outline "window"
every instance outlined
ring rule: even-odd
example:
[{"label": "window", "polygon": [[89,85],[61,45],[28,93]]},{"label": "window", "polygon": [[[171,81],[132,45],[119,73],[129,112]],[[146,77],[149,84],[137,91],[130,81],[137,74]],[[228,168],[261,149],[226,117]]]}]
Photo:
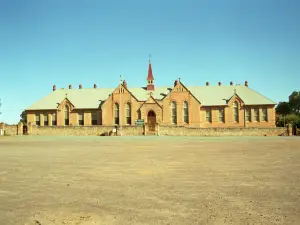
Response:
[{"label": "window", "polygon": [[189,115],[188,102],[186,101],[184,101],[183,110],[184,117],[183,120],[184,118],[184,123],[189,123]]},{"label": "window", "polygon": [[48,126],[49,125],[48,120],[48,114],[45,114],[43,115],[44,119],[44,126]]},{"label": "window", "polygon": [[233,107],[234,122],[238,122],[237,123],[239,122],[239,113],[238,106],[238,102],[235,101]]},{"label": "window", "polygon": [[132,104],[128,103],[126,105],[126,124],[131,124],[131,105]]},{"label": "window", "polygon": [[56,118],[56,113],[53,113],[52,116],[52,126],[56,126],[57,125]]},{"label": "window", "polygon": [[141,119],[141,110],[138,110],[138,119]]},{"label": "window", "polygon": [[114,108],[114,122],[117,126],[119,123],[119,104],[117,103],[115,103]]},{"label": "window", "polygon": [[247,110],[245,112],[245,116],[246,122],[251,122],[251,109],[249,108],[244,109]]},{"label": "window", "polygon": [[177,107],[176,102],[173,101],[171,104],[172,119],[172,124],[177,124]]},{"label": "window", "polygon": [[207,122],[211,123],[212,121],[211,113],[211,109],[206,109],[206,122]]},{"label": "window", "polygon": [[98,123],[97,116],[97,112],[95,111],[91,113],[91,117],[92,121],[91,120],[92,124],[93,125],[97,125]]},{"label": "window", "polygon": [[80,112],[79,114],[78,112],[78,125],[83,126],[84,124],[84,112]]},{"label": "window", "polygon": [[259,110],[260,109],[256,108],[254,110],[254,121],[258,122],[259,120]]},{"label": "window", "polygon": [[65,104],[64,111],[64,115],[65,125],[69,125],[69,107],[66,105]]},{"label": "window", "polygon": [[224,108],[220,108],[219,111],[219,122],[223,122],[224,124],[225,120],[224,119],[225,115]]},{"label": "window", "polygon": [[35,122],[37,126],[40,126],[40,114],[36,114],[35,117]]},{"label": "window", "polygon": [[262,108],[262,121],[267,121],[267,108]]}]

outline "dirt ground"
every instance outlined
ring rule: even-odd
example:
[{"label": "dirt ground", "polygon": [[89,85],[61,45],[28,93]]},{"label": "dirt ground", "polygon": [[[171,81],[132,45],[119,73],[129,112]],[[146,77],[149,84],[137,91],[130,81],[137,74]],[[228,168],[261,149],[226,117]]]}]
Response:
[{"label": "dirt ground", "polygon": [[227,137],[219,138],[171,137],[37,137],[0,137],[0,225],[48,225],[59,224],[94,225],[181,224],[283,224],[287,225],[299,224],[300,218],[300,137]]}]

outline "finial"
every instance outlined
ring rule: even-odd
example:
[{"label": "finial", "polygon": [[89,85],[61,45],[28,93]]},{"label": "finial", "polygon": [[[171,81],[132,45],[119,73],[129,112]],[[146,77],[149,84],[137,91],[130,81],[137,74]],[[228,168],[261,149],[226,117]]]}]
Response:
[{"label": "finial", "polygon": [[149,54],[149,63],[151,63],[151,54]]},{"label": "finial", "polygon": [[234,89],[234,94],[236,94],[236,89]]},{"label": "finial", "polygon": [[67,95],[68,95],[67,93],[65,94],[66,96],[67,99]]},{"label": "finial", "polygon": [[179,80],[180,83],[181,78],[178,78]]}]

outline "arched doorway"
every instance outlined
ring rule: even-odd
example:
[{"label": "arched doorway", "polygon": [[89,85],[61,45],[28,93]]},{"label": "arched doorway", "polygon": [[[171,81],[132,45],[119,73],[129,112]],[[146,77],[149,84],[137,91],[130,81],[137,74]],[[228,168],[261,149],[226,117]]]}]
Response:
[{"label": "arched doorway", "polygon": [[148,127],[149,132],[155,132],[156,119],[156,115],[154,111],[152,110],[151,109],[148,113],[147,117]]}]

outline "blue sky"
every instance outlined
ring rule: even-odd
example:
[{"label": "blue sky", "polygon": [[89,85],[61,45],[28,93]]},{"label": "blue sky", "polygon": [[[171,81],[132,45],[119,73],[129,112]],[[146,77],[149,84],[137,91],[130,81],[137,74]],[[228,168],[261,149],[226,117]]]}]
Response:
[{"label": "blue sky", "polygon": [[95,82],[100,87],[117,87],[120,73],[127,81],[129,86],[143,86],[147,75],[148,57],[150,53],[156,85],[162,86],[171,85],[178,76],[185,85],[205,85],[206,80],[215,86],[219,80],[224,84],[231,82],[243,84],[245,80],[249,80],[249,86],[277,102],[285,100],[292,91],[300,89],[300,1],[296,0],[209,0],[179,0],[175,1],[163,0],[144,1],[140,0],[115,1],[87,0],[0,0],[0,97],[3,103],[0,121],[15,123],[19,121],[19,116],[23,109],[50,93],[54,83],[59,88],[66,87],[70,84],[77,88],[80,83],[85,87],[92,87]]}]

